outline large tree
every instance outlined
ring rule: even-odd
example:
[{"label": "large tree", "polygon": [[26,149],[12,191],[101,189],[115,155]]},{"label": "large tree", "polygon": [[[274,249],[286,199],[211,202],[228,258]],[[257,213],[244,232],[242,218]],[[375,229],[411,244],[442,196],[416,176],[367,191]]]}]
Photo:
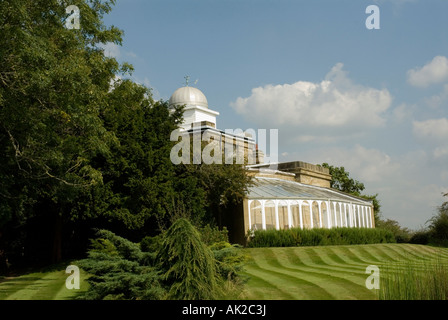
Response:
[{"label": "large tree", "polygon": [[[45,224],[39,226],[42,243],[48,234],[54,234],[54,256],[57,261],[61,256],[61,227],[74,200],[85,188],[102,182],[102,173],[92,167],[89,160],[95,156],[106,153],[114,138],[104,127],[99,114],[108,94],[111,80],[120,72],[126,72],[127,67],[119,65],[115,59],[105,57],[100,45],[108,42],[121,43],[121,31],[114,27],[106,28],[102,22],[102,16],[109,12],[114,1],[79,0],[67,2],[55,0],[6,0],[0,2],[0,97],[0,183],[0,237],[16,232],[25,232],[19,227],[26,223],[31,224],[37,215],[46,219]],[[76,6],[80,13],[80,29],[67,29],[65,22],[69,15],[66,11],[68,4]],[[17,238],[20,234],[10,235]]]},{"label": "large tree", "polygon": [[[105,27],[101,18],[110,11],[114,1],[78,0],[68,3],[58,0],[7,0],[0,3],[0,151],[0,262],[13,255],[20,257],[34,257],[42,262],[51,257],[54,261],[61,260],[63,245],[73,252],[71,245],[79,245],[93,235],[91,228],[109,228],[136,241],[145,234],[157,233],[157,228],[166,226],[183,206],[197,225],[219,220],[222,206],[241,199],[248,179],[242,167],[230,165],[174,165],[170,159],[170,151],[174,143],[170,139],[170,133],[177,128],[182,118],[182,107],[170,108],[167,102],[153,100],[150,89],[125,79],[133,66],[118,63],[115,59],[105,56],[103,46],[107,42],[121,44],[122,32],[114,27]],[[65,10],[71,4],[79,9],[79,28],[67,28],[66,21],[71,14]]]}]

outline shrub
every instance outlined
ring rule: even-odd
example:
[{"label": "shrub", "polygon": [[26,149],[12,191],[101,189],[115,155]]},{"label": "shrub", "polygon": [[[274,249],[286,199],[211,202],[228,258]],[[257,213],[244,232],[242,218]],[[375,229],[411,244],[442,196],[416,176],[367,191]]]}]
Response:
[{"label": "shrub", "polygon": [[95,300],[110,299],[116,300],[119,299],[135,300],[148,299],[163,299],[166,295],[165,289],[161,285],[159,272],[149,263],[153,260],[151,257],[154,253],[146,252],[142,252],[137,244],[133,243],[106,230],[100,230],[98,233],[98,238],[92,241],[92,246],[88,253],[88,258],[76,262],[76,264],[91,275],[87,280],[90,285],[88,290],[79,297],[83,299]]},{"label": "shrub", "polygon": [[214,255],[210,249],[202,242],[200,234],[196,228],[185,218],[178,218],[166,232],[163,237],[156,259],[159,268],[162,272],[163,283],[169,288],[168,299],[176,299],[196,300],[215,299],[218,295],[217,273]]},{"label": "shrub", "polygon": [[228,235],[228,231],[226,227],[225,227],[221,230],[220,231],[218,227],[212,227],[208,224],[203,227],[199,229],[201,236],[202,241],[207,245],[212,245],[213,243],[224,242],[229,242]]},{"label": "shrub", "polygon": [[433,244],[444,246],[448,246],[448,203],[446,203],[439,208],[439,213],[431,219],[431,223],[429,227],[430,237],[430,242],[435,243]]},{"label": "shrub", "polygon": [[391,231],[394,235],[396,242],[401,243],[406,243],[410,241],[411,235],[411,231],[407,228],[401,227],[397,221],[389,219],[385,220],[381,220],[377,221],[376,226],[376,228],[381,229],[385,229]]},{"label": "shrub", "polygon": [[419,244],[426,245],[429,243],[430,239],[430,234],[428,230],[422,229],[420,230],[418,230],[413,233],[409,241],[410,243],[415,244]]},{"label": "shrub", "polygon": [[291,228],[293,229],[272,230],[256,230],[252,232],[248,245],[250,247],[279,247],[302,246],[336,245],[353,244],[391,243],[396,241],[391,231],[383,229],[349,228],[315,229],[309,229]]}]

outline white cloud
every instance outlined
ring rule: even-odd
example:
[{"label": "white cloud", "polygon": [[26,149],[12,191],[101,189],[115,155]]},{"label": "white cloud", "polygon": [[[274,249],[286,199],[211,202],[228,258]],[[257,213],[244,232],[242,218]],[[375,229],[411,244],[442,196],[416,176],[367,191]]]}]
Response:
[{"label": "white cloud", "polygon": [[413,121],[413,132],[416,137],[421,140],[434,143],[436,144],[441,142],[447,144],[448,144],[448,118],[441,118],[439,119],[431,119],[423,121]]},{"label": "white cloud", "polygon": [[439,94],[431,96],[432,97],[426,98],[424,100],[425,104],[431,108],[434,109],[441,107],[448,97],[448,84],[443,85],[443,89]]},{"label": "white cloud", "polygon": [[432,84],[442,83],[448,79],[448,59],[443,56],[435,56],[433,60],[422,67],[409,70],[407,73],[407,79],[410,84],[417,87],[426,87]]},{"label": "white cloud", "polygon": [[345,167],[350,172],[350,176],[364,183],[369,183],[387,180],[393,173],[398,171],[400,167],[399,163],[393,160],[391,156],[381,150],[373,148],[367,148],[357,144],[351,148],[339,147],[328,147],[320,149],[315,149],[307,154],[308,159],[304,161],[309,161],[313,163],[321,163],[326,162],[332,165]]},{"label": "white cloud", "polygon": [[237,112],[260,125],[279,126],[287,125],[296,127],[320,129],[325,128],[340,129],[344,132],[365,127],[377,127],[385,124],[385,120],[381,114],[390,107],[392,98],[388,90],[384,89],[380,90],[355,84],[346,76],[342,63],[337,63],[320,83],[301,81],[291,84],[269,85],[252,89],[251,95],[245,98],[239,97],[231,105]]},{"label": "white cloud", "polygon": [[99,44],[99,47],[103,49],[104,51],[104,55],[107,57],[118,59],[122,56],[121,51],[121,47],[118,45],[112,42],[109,42],[105,44]]},{"label": "white cloud", "polygon": [[411,119],[412,116],[416,107],[415,105],[409,105],[405,103],[402,103],[393,109],[393,119],[400,123],[405,121]]}]

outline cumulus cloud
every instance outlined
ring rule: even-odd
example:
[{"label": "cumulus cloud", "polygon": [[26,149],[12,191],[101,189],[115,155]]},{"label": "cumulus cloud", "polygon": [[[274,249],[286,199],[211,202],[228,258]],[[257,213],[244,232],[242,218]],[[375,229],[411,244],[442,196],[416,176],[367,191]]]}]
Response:
[{"label": "cumulus cloud", "polygon": [[432,60],[422,67],[409,70],[407,73],[407,81],[412,85],[418,87],[426,87],[432,84],[442,83],[448,79],[448,59],[443,56],[435,56]]},{"label": "cumulus cloud", "polygon": [[344,128],[377,127],[385,124],[385,120],[381,114],[390,107],[392,98],[387,88],[382,90],[366,87],[353,83],[347,76],[342,63],[338,63],[332,68],[323,81],[316,83],[304,81],[300,81],[290,84],[269,85],[252,89],[251,96],[244,98],[240,97],[230,104],[238,113],[254,121],[259,125],[280,126],[284,125],[299,126],[303,128]]},{"label": "cumulus cloud", "polygon": [[321,163],[326,162],[332,165],[339,166],[344,166],[350,173],[356,179],[365,183],[372,183],[387,180],[390,176],[395,174],[400,169],[400,163],[396,161],[388,154],[376,148],[367,148],[359,144],[357,144],[352,147],[328,147],[320,149],[315,149],[306,153],[307,161],[314,163]]}]

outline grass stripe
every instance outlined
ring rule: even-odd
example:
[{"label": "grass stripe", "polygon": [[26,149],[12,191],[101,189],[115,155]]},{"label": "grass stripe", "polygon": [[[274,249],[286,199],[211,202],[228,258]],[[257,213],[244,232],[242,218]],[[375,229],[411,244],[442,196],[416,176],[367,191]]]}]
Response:
[{"label": "grass stripe", "polygon": [[[365,282],[368,276],[365,272],[367,265],[377,265],[380,269],[380,273],[387,277],[387,272],[399,272],[411,264],[415,270],[421,270],[422,275],[430,262],[439,261],[441,265],[448,266],[448,249],[432,248],[427,246],[407,244],[371,244],[369,245],[354,245],[306,247],[258,248],[246,249],[253,258],[252,273],[257,269],[259,273],[258,275],[263,277],[264,284],[262,297],[266,297],[270,289],[265,287],[267,282],[275,285],[275,289],[280,294],[293,283],[303,286],[307,299],[378,299],[378,292],[369,290],[365,286]],[[252,292],[251,297],[256,300],[259,296],[259,287],[252,291],[250,285],[255,282],[249,282],[246,290]],[[296,299],[303,299],[304,295],[292,290],[286,290],[292,295],[297,295]],[[381,269],[386,273],[381,273]]]},{"label": "grass stripe", "polygon": [[[334,297],[319,285],[306,279],[301,278],[298,273],[291,273],[283,270],[279,271],[276,267],[272,267],[270,264],[269,252],[265,252],[270,249],[266,249],[254,253],[257,267],[267,272],[265,278],[266,281],[275,280],[282,284],[281,288],[282,288],[291,294],[295,293],[302,299],[313,299],[312,297],[318,296],[324,299],[333,299]],[[262,255],[262,258],[256,257],[258,254]]]},{"label": "grass stripe", "polygon": [[[316,284],[325,284],[325,290],[330,293],[334,297],[338,299],[355,299],[353,292],[361,293],[362,290],[363,299],[370,299],[375,298],[371,294],[365,287],[364,283],[365,279],[360,276],[350,272],[339,270],[335,270],[332,268],[324,265],[316,266],[310,270],[306,270],[299,266],[289,263],[289,260],[284,256],[285,252],[282,250],[277,250],[274,254],[277,258],[268,262],[280,270],[284,270],[285,273],[300,274]],[[359,294],[357,298],[361,298]]]}]

